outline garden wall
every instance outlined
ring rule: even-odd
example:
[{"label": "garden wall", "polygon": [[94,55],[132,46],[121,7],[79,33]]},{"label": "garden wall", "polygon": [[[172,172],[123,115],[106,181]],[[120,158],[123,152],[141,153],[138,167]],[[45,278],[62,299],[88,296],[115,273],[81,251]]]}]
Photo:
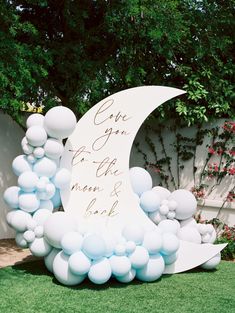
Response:
[{"label": "garden wall", "polygon": [[[210,145],[210,139],[207,135],[202,145],[197,145],[193,157],[186,161],[181,160],[183,154],[176,153],[176,145],[178,132],[167,129],[162,130],[161,136],[163,140],[161,141],[158,134],[153,131],[155,125],[153,124],[151,130],[148,130],[146,135],[146,126],[141,128],[136,138],[135,145],[133,146],[130,161],[130,166],[146,166],[146,161],[155,185],[159,184],[162,180],[159,173],[159,169],[156,164],[156,153],[158,158],[162,163],[162,172],[169,176],[167,187],[171,190],[181,188],[185,188],[189,190],[198,185],[200,178],[200,174],[205,164],[205,160],[208,155],[208,148],[206,145]],[[1,148],[0,157],[0,239],[14,237],[14,232],[10,229],[5,220],[8,209],[3,200],[3,195],[4,191],[7,187],[17,184],[17,177],[13,174],[11,165],[13,160],[17,155],[22,154],[20,143],[24,135],[23,130],[8,116],[0,112],[0,144]],[[209,219],[216,217],[220,209],[219,216],[222,220],[230,225],[235,225],[235,207],[234,202],[224,202],[228,192],[234,185],[234,176],[225,176],[219,185],[214,187],[212,192],[204,199],[199,200],[199,208],[202,208],[202,218]],[[180,130],[181,135],[190,138],[194,138],[197,130],[194,126]],[[215,184],[215,179],[205,177],[201,180],[212,188]],[[182,140],[180,149],[186,152],[186,147],[190,142],[186,142],[185,147]],[[218,155],[213,155],[210,162],[218,162]],[[169,159],[169,164],[163,162],[167,155]],[[208,129],[214,127],[214,125],[204,125]],[[221,125],[224,120],[220,120],[216,124]],[[167,126],[174,125],[174,120]],[[193,168],[198,168],[194,172]],[[152,147],[154,146],[156,151]]]}]

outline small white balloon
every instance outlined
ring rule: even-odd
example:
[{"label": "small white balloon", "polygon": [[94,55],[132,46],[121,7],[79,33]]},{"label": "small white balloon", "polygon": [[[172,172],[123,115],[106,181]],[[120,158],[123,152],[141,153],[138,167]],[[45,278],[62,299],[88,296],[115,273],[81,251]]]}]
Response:
[{"label": "small white balloon", "polygon": [[62,156],[64,149],[64,147],[62,143],[58,140],[53,138],[48,138],[44,146],[45,154],[48,157],[52,159],[58,159]]},{"label": "small white balloon", "polygon": [[29,154],[27,157],[27,161],[31,164],[34,165],[32,164],[36,164],[34,163],[38,160],[37,159],[33,154]]},{"label": "small white balloon", "polygon": [[80,250],[81,250],[83,239],[82,235],[77,232],[73,231],[65,234],[62,238],[61,242],[61,246],[65,254],[70,255]]},{"label": "small white balloon", "polygon": [[52,180],[56,187],[56,188],[60,189],[64,189],[69,188],[69,186],[71,179],[71,175],[70,171],[64,168],[60,168],[55,175]]},{"label": "small white balloon", "polygon": [[178,235],[179,239],[186,241],[192,242],[194,243],[201,244],[201,236],[199,232],[196,227],[193,227],[185,226],[181,228],[180,228],[178,232]]},{"label": "small white balloon", "polygon": [[171,211],[175,211],[177,207],[177,202],[173,200],[170,200],[168,203],[169,210]]},{"label": "small white balloon", "polygon": [[41,147],[36,147],[33,152],[34,157],[38,159],[44,157],[45,153],[44,149]]},{"label": "small white balloon", "polygon": [[134,241],[127,241],[126,244],[126,253],[129,254],[133,253],[135,251],[136,247],[136,245]]},{"label": "small white balloon", "polygon": [[203,235],[202,234],[201,239],[202,243],[210,243],[211,235],[208,233],[207,233]]},{"label": "small white balloon", "polygon": [[18,176],[24,172],[26,171],[30,171],[32,170],[32,166],[28,161],[26,156],[24,155],[19,155],[13,160],[12,167],[13,171],[16,176]]},{"label": "small white balloon", "polygon": [[147,282],[151,282],[156,280],[159,279],[162,275],[165,268],[165,265],[163,257],[159,254],[155,254],[157,255],[150,256],[148,263],[142,268],[136,271],[136,276],[139,280]]},{"label": "small white balloon", "polygon": [[169,212],[169,207],[166,205],[162,204],[159,209],[159,213],[162,215],[167,215]]},{"label": "small white balloon", "polygon": [[219,253],[212,258],[200,266],[204,269],[208,270],[212,270],[216,268],[219,264],[221,260],[221,253]]},{"label": "small white balloon", "polygon": [[116,279],[120,282],[124,283],[128,283],[132,281],[132,279],[133,281],[136,275],[136,270],[132,268],[126,275],[122,276],[116,276]]},{"label": "small white balloon", "polygon": [[62,284],[70,286],[79,284],[85,279],[85,275],[74,275],[71,271],[68,264],[69,258],[69,256],[65,254],[61,251],[55,257],[53,263],[53,272],[57,280]]},{"label": "small white balloon", "polygon": [[123,276],[127,274],[131,269],[131,263],[129,258],[125,256],[120,256],[114,255],[110,257],[109,262],[111,266],[112,274],[116,276]]},{"label": "small white balloon", "polygon": [[29,128],[33,126],[39,126],[43,127],[44,120],[44,116],[40,114],[36,113],[32,114],[27,118],[26,124],[27,128]]},{"label": "small white balloon", "polygon": [[35,235],[34,231],[30,230],[26,230],[28,231],[24,232],[23,236],[25,240],[29,243],[33,242],[35,239]]},{"label": "small white balloon", "polygon": [[26,132],[26,137],[28,141],[29,144],[35,147],[38,147],[44,145],[47,139],[47,134],[45,130],[42,126],[35,125],[35,126],[30,126]]},{"label": "small white balloon", "polygon": [[172,220],[175,219],[176,213],[173,211],[169,211],[166,217],[168,217],[166,218]]},{"label": "small white balloon", "polygon": [[71,110],[66,107],[62,106],[56,106],[58,107],[54,107],[47,112],[45,116],[44,122],[44,126],[49,136],[53,137],[54,138],[62,139],[66,138],[70,135],[71,135],[74,130],[76,126],[76,118],[74,114]]},{"label": "small white balloon", "polygon": [[160,211],[156,211],[154,212],[149,214],[149,218],[156,224],[159,224],[161,221],[166,219],[166,216],[164,215],[162,215],[158,212]]},{"label": "small white balloon", "polygon": [[149,190],[142,193],[140,199],[140,205],[142,209],[146,212],[153,212],[158,210],[160,205],[160,197],[154,191],[150,190]]},{"label": "small white balloon", "polygon": [[81,251],[77,251],[70,256],[69,261],[69,267],[72,273],[76,275],[82,275],[87,274],[90,269],[91,265],[91,260]]},{"label": "small white balloon", "polygon": [[15,239],[17,246],[23,249],[28,247],[28,243],[27,242],[24,238],[23,233],[17,233],[15,237]]},{"label": "small white balloon", "polygon": [[31,252],[34,256],[40,257],[44,257],[49,254],[52,248],[44,238],[35,238],[35,240],[31,243],[29,244],[29,248]]},{"label": "small white balloon", "polygon": [[25,192],[33,192],[36,188],[37,184],[39,180],[38,176],[33,172],[31,171],[26,171],[19,176],[18,180],[18,184],[21,189]]},{"label": "small white balloon", "polygon": [[32,153],[33,153],[34,147],[27,143],[27,144],[22,145],[22,149],[24,153],[28,155]]},{"label": "small white balloon", "polygon": [[19,196],[19,208],[23,210],[24,211],[31,213],[36,211],[39,207],[40,203],[39,199],[37,198],[35,193],[24,193]]},{"label": "small white balloon", "polygon": [[101,259],[93,261],[89,271],[88,274],[89,279],[94,283],[97,284],[103,284],[107,282],[110,278],[112,273],[110,264],[107,258],[101,258]]},{"label": "small white balloon", "polygon": [[39,225],[35,227],[34,232],[36,237],[39,238],[43,237],[44,231],[44,230],[42,225]]},{"label": "small white balloon", "polygon": [[6,203],[10,208],[15,209],[19,207],[19,202],[20,188],[16,186],[12,186],[8,188],[7,188],[4,193],[3,198]]},{"label": "small white balloon", "polygon": [[30,230],[34,231],[34,230],[37,226],[38,225],[36,221],[35,220],[31,218],[31,220],[30,218],[27,222],[27,229]]},{"label": "small white balloon", "polygon": [[121,256],[125,255],[126,251],[126,249],[125,244],[120,244],[120,243],[116,245],[114,251],[115,255],[120,256]]},{"label": "small white balloon", "polygon": [[151,189],[152,187],[152,179],[149,173],[144,169],[140,167],[134,167],[129,170],[130,175],[130,180],[132,187],[133,191],[140,196],[144,192]]},{"label": "small white balloon", "polygon": [[163,258],[166,265],[168,265],[172,264],[176,261],[178,257],[177,253],[172,253],[174,254],[167,255],[163,255]]},{"label": "small white balloon", "polygon": [[143,267],[148,263],[149,259],[149,254],[147,250],[147,249],[142,246],[137,246],[134,252],[129,255],[129,258],[131,262],[133,268],[138,269]]}]

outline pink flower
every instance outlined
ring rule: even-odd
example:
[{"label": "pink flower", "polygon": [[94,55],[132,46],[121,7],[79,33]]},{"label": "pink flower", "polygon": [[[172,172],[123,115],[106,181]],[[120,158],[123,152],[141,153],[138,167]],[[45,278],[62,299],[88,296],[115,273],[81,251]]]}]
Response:
[{"label": "pink flower", "polygon": [[208,148],[208,153],[212,155],[215,154],[215,150],[211,147]]},{"label": "pink flower", "polygon": [[234,175],[235,173],[235,167],[232,167],[228,169],[228,172],[230,175]]}]

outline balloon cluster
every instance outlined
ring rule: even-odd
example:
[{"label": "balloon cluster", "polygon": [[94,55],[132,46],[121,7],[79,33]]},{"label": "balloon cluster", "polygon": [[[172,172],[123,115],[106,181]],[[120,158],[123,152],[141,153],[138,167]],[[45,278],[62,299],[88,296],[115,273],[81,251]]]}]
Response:
[{"label": "balloon cluster", "polygon": [[[196,210],[196,200],[192,194],[185,190],[177,190],[172,193],[163,187],[152,187],[152,179],[148,172],[141,168],[135,167],[130,170],[130,177],[132,186],[141,207],[148,216],[157,226],[147,230],[136,224],[127,224],[122,230],[121,234],[116,235],[107,230],[103,230],[92,232],[83,225],[79,225],[75,219],[66,212],[54,212],[61,205],[60,190],[69,188],[71,173],[66,169],[60,167],[60,159],[64,150],[62,139],[67,138],[73,131],[76,125],[76,119],[72,111],[62,106],[50,109],[45,116],[34,114],[27,119],[27,129],[26,134],[22,141],[22,147],[24,154],[15,158],[12,164],[13,170],[18,177],[18,186],[9,187],[4,194],[5,201],[12,210],[7,215],[7,223],[16,230],[16,244],[22,248],[29,248],[32,254],[44,258],[45,264],[49,271],[53,272],[58,281],[66,285],[75,285],[81,283],[87,276],[93,283],[100,284],[107,282],[113,275],[119,282],[127,283],[136,278],[142,281],[155,281],[163,274],[166,265],[174,263],[177,259],[177,254],[180,244],[180,239],[197,243],[213,243],[215,239],[215,231],[211,225],[198,224],[192,217]],[[204,264],[204,268],[214,268],[220,261],[219,255]]]}]

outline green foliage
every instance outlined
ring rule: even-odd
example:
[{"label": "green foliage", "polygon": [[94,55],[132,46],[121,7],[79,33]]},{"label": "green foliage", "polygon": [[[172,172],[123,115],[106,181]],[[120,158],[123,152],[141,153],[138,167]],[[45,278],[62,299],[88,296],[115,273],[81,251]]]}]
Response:
[{"label": "green foliage", "polygon": [[217,0],[175,0],[163,1],[159,0],[101,1],[74,1],[64,0],[60,1],[46,0],[35,1],[31,0],[1,1],[0,43],[0,88],[2,96],[0,107],[18,119],[20,101],[31,102],[43,101],[47,108],[56,103],[57,98],[65,105],[73,109],[80,116],[96,103],[106,96],[122,89],[143,85],[164,85],[186,89],[187,94],[176,101],[172,101],[155,112],[155,116],[161,120],[172,117],[189,125],[217,117],[234,116],[234,86],[233,82],[234,66],[233,58],[234,0],[221,1]]}]

